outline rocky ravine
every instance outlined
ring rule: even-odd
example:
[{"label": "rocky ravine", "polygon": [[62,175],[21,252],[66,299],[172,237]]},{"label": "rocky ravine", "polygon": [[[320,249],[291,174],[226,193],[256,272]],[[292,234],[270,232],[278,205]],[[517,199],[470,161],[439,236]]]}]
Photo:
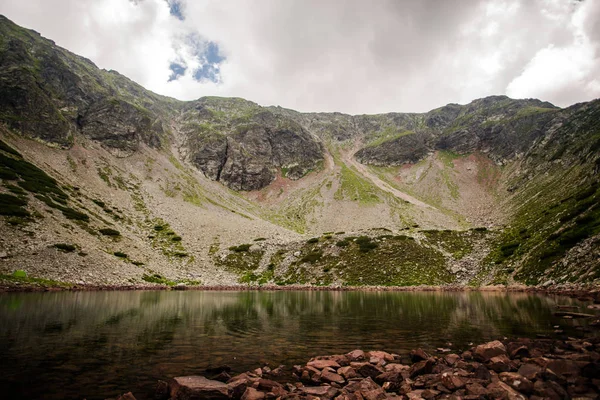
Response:
[{"label": "rocky ravine", "polygon": [[4,282],[55,284],[168,284],[208,285],[227,284],[383,285],[596,282],[600,277],[600,263],[595,255],[600,232],[599,186],[597,177],[600,167],[600,100],[561,109],[536,99],[518,100],[496,95],[463,105],[452,104],[424,113],[349,116],[341,113],[300,113],[278,107],[263,107],[246,100],[205,97],[189,103],[154,94],[114,71],[99,70],[93,63],[0,16],[0,164],[2,219],[0,226],[0,271]]}]

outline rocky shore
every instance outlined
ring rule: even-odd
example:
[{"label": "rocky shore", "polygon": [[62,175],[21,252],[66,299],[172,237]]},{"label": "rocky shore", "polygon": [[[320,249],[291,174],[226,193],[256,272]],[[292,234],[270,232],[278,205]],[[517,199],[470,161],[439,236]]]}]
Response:
[{"label": "rocky shore", "polygon": [[[245,400],[306,399],[366,400],[407,399],[563,399],[598,399],[600,395],[600,337],[585,339],[562,340],[540,339],[519,339],[508,341],[494,341],[478,345],[460,354],[453,353],[448,349],[438,349],[436,354],[429,354],[421,349],[414,349],[407,357],[380,351],[355,350],[346,354],[314,357],[304,365],[294,365],[291,377],[285,377],[283,366],[272,370],[267,367],[231,376],[229,366],[206,371],[206,376],[184,376],[158,382],[155,394],[156,400],[228,399]],[[118,397],[119,400],[134,400],[134,394],[128,393]]]}]

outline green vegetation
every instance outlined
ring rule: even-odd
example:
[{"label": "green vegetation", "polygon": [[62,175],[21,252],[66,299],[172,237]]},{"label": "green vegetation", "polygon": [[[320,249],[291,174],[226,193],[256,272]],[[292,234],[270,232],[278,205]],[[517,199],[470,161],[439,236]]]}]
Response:
[{"label": "green vegetation", "polygon": [[102,235],[116,237],[120,236],[120,232],[117,230],[110,228],[101,228],[103,229],[99,229],[99,231]]},{"label": "green vegetation", "polygon": [[8,275],[0,274],[0,282],[4,281],[24,285],[28,285],[46,287],[56,287],[69,288],[73,286],[72,284],[49,279],[40,278],[25,276],[17,276],[13,273],[14,274]]},{"label": "green vegetation", "polygon": [[341,169],[340,186],[334,196],[335,200],[345,200],[356,201],[362,204],[368,205],[380,203],[382,201],[377,194],[378,192],[375,186],[350,168],[344,164],[340,164]]},{"label": "green vegetation", "polygon": [[27,273],[23,270],[15,270],[12,275],[13,277],[18,278],[27,278]]},{"label": "green vegetation", "polygon": [[300,259],[301,264],[305,262],[309,263],[313,263],[319,260],[320,260],[323,255],[323,251],[314,251],[307,254]]},{"label": "green vegetation", "polygon": [[20,197],[8,194],[0,193],[0,215],[8,216],[23,217],[28,217],[31,215],[28,210],[24,208],[27,204],[27,201]]},{"label": "green vegetation", "polygon": [[160,248],[163,254],[171,258],[181,259],[189,256],[182,242],[182,237],[174,232],[166,222],[160,219],[155,219],[152,226],[154,234],[149,236],[152,241],[153,247]]},{"label": "green vegetation", "polygon": [[115,256],[119,258],[128,258],[128,255],[125,253],[120,251],[116,251],[112,254]]},{"label": "green vegetation", "polygon": [[393,141],[405,136],[410,135],[416,133],[409,130],[400,130],[395,127],[389,126],[381,131],[373,133],[368,137],[368,141],[365,147],[374,147],[379,146],[385,143]]},{"label": "green vegetation", "polygon": [[229,250],[235,252],[239,253],[240,252],[248,252],[252,244],[241,244],[241,245],[229,247]]},{"label": "green vegetation", "polygon": [[152,283],[169,286],[173,286],[176,285],[176,282],[168,279],[158,274],[155,273],[151,275],[145,274],[141,277],[145,282]]},{"label": "green vegetation", "polygon": [[74,252],[77,248],[75,245],[71,244],[62,243],[58,243],[53,245],[53,247],[54,247],[61,251],[71,253],[69,252]]},{"label": "green vegetation", "polygon": [[319,242],[319,238],[315,237],[313,238],[311,238],[307,240],[307,243],[310,244],[317,243]]}]

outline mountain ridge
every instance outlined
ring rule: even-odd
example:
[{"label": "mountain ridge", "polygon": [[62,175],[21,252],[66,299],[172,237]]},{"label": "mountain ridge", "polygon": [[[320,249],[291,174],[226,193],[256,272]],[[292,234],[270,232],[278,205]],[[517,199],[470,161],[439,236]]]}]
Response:
[{"label": "mountain ridge", "polygon": [[600,169],[600,100],[561,108],[537,99],[517,100],[495,95],[463,104],[449,104],[424,113],[392,113],[365,115],[334,113],[302,113],[274,106],[264,107],[245,99],[208,97],[186,102],[154,94],[115,71],[107,71],[0,16],[0,151],[4,223],[0,229],[1,275],[10,281],[14,271],[23,270],[28,276],[78,284],[173,283],[201,284],[262,283],[328,285],[378,285],[527,283],[593,281],[600,278],[597,252],[600,230],[597,174]]}]

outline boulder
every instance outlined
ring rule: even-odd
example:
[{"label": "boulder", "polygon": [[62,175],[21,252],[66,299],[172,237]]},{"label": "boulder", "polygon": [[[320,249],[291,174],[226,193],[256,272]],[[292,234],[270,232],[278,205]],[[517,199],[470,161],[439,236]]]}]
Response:
[{"label": "boulder", "polygon": [[524,394],[528,395],[532,393],[533,389],[533,383],[528,379],[521,375],[517,373],[511,372],[503,372],[499,374],[500,380],[510,386],[514,389]]},{"label": "boulder", "polygon": [[506,348],[501,342],[496,340],[494,341],[479,345],[475,348],[474,355],[475,359],[479,361],[486,362],[490,360],[491,358],[502,355],[506,356],[507,353]]},{"label": "boulder", "polygon": [[307,366],[321,370],[327,367],[336,368],[336,369],[341,367],[338,362],[331,360],[314,360],[307,363]]},{"label": "boulder", "polygon": [[241,398],[241,400],[261,400],[265,398],[265,393],[262,392],[255,389],[251,387],[247,387]]},{"label": "boulder", "polygon": [[412,350],[409,354],[411,361],[414,363],[424,360],[430,359],[430,355],[426,353],[423,349],[419,348],[418,349]]},{"label": "boulder", "polygon": [[348,380],[356,378],[360,377],[359,376],[355,369],[350,366],[345,366],[347,367],[342,367],[337,370],[337,373],[342,376],[346,379]]},{"label": "boulder", "polygon": [[455,375],[450,372],[445,372],[441,374],[440,379],[443,385],[448,389],[452,391],[465,387],[466,383],[464,379],[457,375]]},{"label": "boulder", "polygon": [[366,355],[364,351],[360,350],[355,350],[346,354],[346,355],[350,360],[352,362],[360,361],[364,361],[366,359]]},{"label": "boulder", "polygon": [[412,365],[410,369],[410,378],[413,379],[420,375],[433,373],[432,372],[434,364],[432,360],[428,359],[429,360],[424,360],[420,361],[415,364]]},{"label": "boulder", "polygon": [[336,396],[339,392],[339,390],[331,386],[325,385],[326,386],[307,387],[303,387],[299,388],[299,391],[304,394],[318,397],[322,399],[331,399]]},{"label": "boulder", "polygon": [[490,369],[498,373],[510,371],[511,367],[509,358],[505,355],[500,355],[498,356],[492,357],[487,364]]},{"label": "boulder", "polygon": [[328,371],[329,370],[323,370],[321,373],[321,381],[325,382],[326,383],[334,383],[343,384],[345,381],[344,377],[336,373]]},{"label": "boulder", "polygon": [[118,397],[117,396],[117,400],[137,400],[131,392],[128,392]]},{"label": "boulder", "polygon": [[379,375],[385,371],[383,369],[375,365],[366,362],[364,363],[351,363],[351,367],[355,369],[358,374],[364,377],[374,378]]},{"label": "boulder", "polygon": [[518,374],[526,378],[526,379],[533,380],[537,379],[538,375],[542,373],[543,369],[542,367],[536,364],[530,363],[525,363],[527,364],[522,364],[520,368],[518,370]]},{"label": "boulder", "polygon": [[208,379],[202,376],[185,376],[173,378],[169,383],[170,393],[171,399],[176,400],[191,400],[200,399],[213,400],[228,399],[230,395],[230,390],[228,385],[222,382]]}]

